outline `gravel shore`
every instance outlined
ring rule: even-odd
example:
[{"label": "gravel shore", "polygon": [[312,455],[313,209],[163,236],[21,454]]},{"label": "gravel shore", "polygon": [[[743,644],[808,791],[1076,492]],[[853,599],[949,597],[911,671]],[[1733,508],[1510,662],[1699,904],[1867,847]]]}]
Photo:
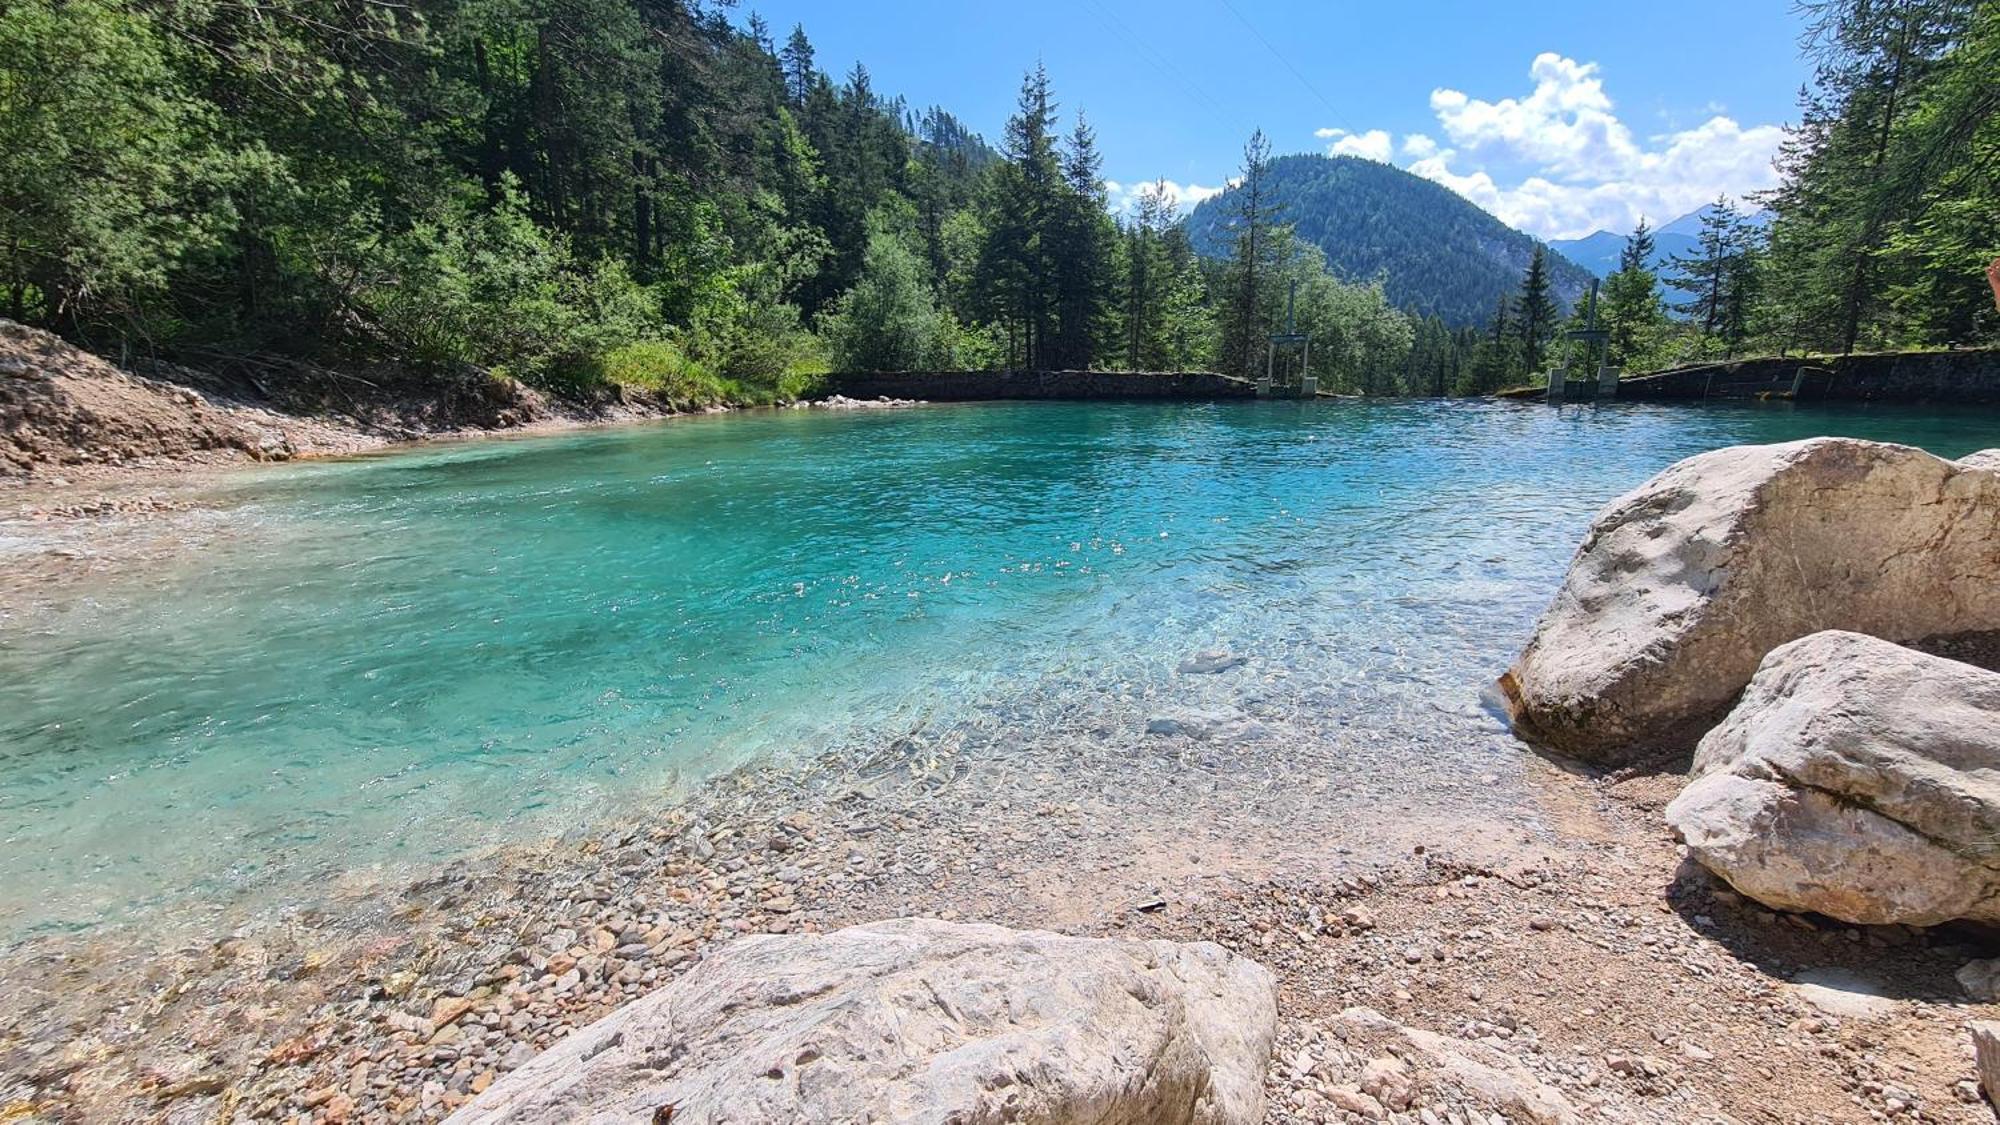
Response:
[{"label": "gravel shore", "polygon": [[[1969,935],[1857,928],[1763,912],[1680,864],[1657,813],[1675,778],[1588,778],[1530,759],[1521,803],[1384,810],[1379,819],[1284,791],[1277,753],[1193,754],[1173,739],[1140,762],[1034,745],[965,750],[913,745],[740,770],[656,814],[455,863],[405,887],[344,887],[226,934],[171,943],[141,927],[29,941],[0,956],[0,1120],[397,1121],[440,1118],[552,1042],[684,971],[714,945],[744,933],[816,930],[913,913],[1088,934],[1213,940],[1265,963],[1281,980],[1281,1030],[1269,1081],[1273,1122],[1532,1120],[1507,1100],[1509,1085],[1561,1095],[1584,1119],[1618,1121],[1977,1121],[1990,1115],[1973,1090],[1965,1023],[1992,1010],[1962,1001],[1951,974],[1980,948]],[[1835,1012],[1797,976],[1832,971],[1869,978],[1884,1000],[1873,1015]],[[1351,1011],[1361,1007],[1453,1042],[1458,1061],[1438,1068]]]}]

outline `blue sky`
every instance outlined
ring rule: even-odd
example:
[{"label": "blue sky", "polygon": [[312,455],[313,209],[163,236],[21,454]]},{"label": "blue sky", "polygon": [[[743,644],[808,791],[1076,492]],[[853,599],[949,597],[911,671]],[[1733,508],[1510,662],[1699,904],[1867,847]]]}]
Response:
[{"label": "blue sky", "polygon": [[1045,61],[1066,115],[1081,106],[1097,128],[1114,197],[1162,176],[1191,201],[1233,177],[1250,129],[1264,127],[1279,153],[1338,150],[1391,161],[1446,184],[1518,227],[1547,238],[1574,237],[1600,227],[1624,231],[1639,214],[1667,221],[1722,193],[1739,195],[1774,183],[1768,163],[1808,71],[1796,54],[1796,19],[1779,0],[1689,0],[1670,6],[1554,0],[1527,7],[1486,3],[1309,3],[1280,0],[1018,0],[973,4],[743,0],[738,19],[758,10],[781,42],[794,23],[805,24],[822,68],[839,75],[862,60],[880,90],[949,109],[996,141],[1026,67]]}]

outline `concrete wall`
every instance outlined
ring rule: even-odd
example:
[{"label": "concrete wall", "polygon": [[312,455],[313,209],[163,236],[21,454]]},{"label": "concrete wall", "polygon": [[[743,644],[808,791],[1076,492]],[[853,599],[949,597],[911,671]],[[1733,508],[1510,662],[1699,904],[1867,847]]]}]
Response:
[{"label": "concrete wall", "polygon": [[884,397],[944,402],[1034,399],[1049,400],[1176,400],[1196,401],[1255,398],[1255,385],[1247,381],[1214,373],[1033,372],[1019,371],[962,371],[883,374],[861,373],[837,374],[830,378],[832,390],[851,397],[869,399]]},{"label": "concrete wall", "polygon": [[[1698,401],[1706,399],[1790,398],[1800,368],[1808,369],[1797,396],[1800,401],[1856,401],[1961,404],[2000,404],[2000,350],[1981,349],[1941,352],[1863,354],[1809,359],[1766,358],[1688,367],[1620,380],[1618,398],[1637,401]],[[1506,392],[1507,397],[1527,399],[1544,398],[1541,389]],[[1587,392],[1569,395],[1571,402],[1588,397]]]}]

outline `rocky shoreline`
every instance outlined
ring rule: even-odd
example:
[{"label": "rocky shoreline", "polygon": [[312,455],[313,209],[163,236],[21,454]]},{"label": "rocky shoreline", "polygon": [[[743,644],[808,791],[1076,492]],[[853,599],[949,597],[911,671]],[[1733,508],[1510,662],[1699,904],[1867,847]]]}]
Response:
[{"label": "rocky shoreline", "polygon": [[[813,932],[884,917],[919,915],[1122,937],[1217,941],[1276,973],[1281,1016],[1266,1086],[1270,1121],[1525,1119],[1517,1106],[1559,1097],[1584,1120],[1981,1120],[1964,1025],[1994,1009],[1965,1001],[1952,975],[1978,948],[1960,934],[1848,926],[1762,910],[1677,859],[1660,819],[1659,779],[1591,780],[1546,767],[1534,780],[1538,815],[1511,823],[1442,817],[1344,858],[1328,853],[1324,825],[1300,821],[1297,834],[1226,821],[1172,844],[1063,806],[1004,808],[988,795],[992,763],[930,776],[904,762],[912,782],[857,800],[855,763],[822,762],[791,773],[747,770],[660,816],[448,868],[412,886],[163,951],[144,939],[32,942],[0,958],[9,987],[0,1020],[0,1105],[12,1120],[437,1120],[564,1037],[685,972],[741,934]],[[1871,980],[1880,1011],[1847,1010],[1797,982],[1814,976]],[[1422,1052],[1392,1053],[1407,1027],[1439,1036]],[[1459,1057],[1508,1077],[1498,1087]],[[1377,1011],[1393,1028],[1350,1012]]]},{"label": "rocky shoreline", "polygon": [[[17,496],[22,517],[41,519],[141,514],[154,503],[131,493],[143,489],[173,493],[200,486],[212,473],[251,464],[349,456],[423,443],[556,433],[743,409],[730,406],[693,407],[623,388],[571,400],[551,398],[513,380],[473,377],[456,384],[399,392],[392,378],[380,382],[309,367],[300,378],[344,385],[342,392],[271,397],[274,389],[254,378],[159,364],[128,371],[49,334],[0,318],[0,496]],[[830,394],[789,406],[843,410],[918,406],[917,399],[855,398]]]}]

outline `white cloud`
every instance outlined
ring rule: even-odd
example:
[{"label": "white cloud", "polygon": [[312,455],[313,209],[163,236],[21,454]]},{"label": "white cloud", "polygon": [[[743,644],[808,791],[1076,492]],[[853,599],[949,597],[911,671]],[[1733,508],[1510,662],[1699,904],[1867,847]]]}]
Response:
[{"label": "white cloud", "polygon": [[1350,155],[1387,163],[1393,154],[1394,142],[1389,133],[1383,130],[1371,130],[1361,133],[1350,133],[1341,129],[1320,129],[1314,134],[1322,139],[1332,139],[1327,151],[1331,155]]},{"label": "white cloud", "polygon": [[[1510,224],[1546,238],[1578,237],[1597,229],[1629,230],[1641,215],[1668,221],[1724,194],[1738,197],[1777,186],[1772,162],[1784,133],[1776,124],[1745,127],[1718,112],[1698,127],[1639,140],[1618,116],[1597,65],[1546,52],[1535,58],[1528,72],[1534,88],[1524,95],[1488,101],[1448,87],[1433,91],[1429,104],[1451,148],[1422,133],[1406,135],[1401,149],[1411,171],[1448,186]],[[1385,133],[1346,134],[1336,131],[1335,152],[1348,142],[1373,149],[1388,142]]]},{"label": "white cloud", "polygon": [[1222,193],[1226,185],[1206,186],[1192,183],[1184,185],[1171,180],[1149,181],[1129,185],[1106,179],[1103,183],[1109,208],[1115,214],[1126,214],[1136,210],[1139,194],[1158,184],[1175,206],[1177,213],[1185,214],[1202,201]]}]

